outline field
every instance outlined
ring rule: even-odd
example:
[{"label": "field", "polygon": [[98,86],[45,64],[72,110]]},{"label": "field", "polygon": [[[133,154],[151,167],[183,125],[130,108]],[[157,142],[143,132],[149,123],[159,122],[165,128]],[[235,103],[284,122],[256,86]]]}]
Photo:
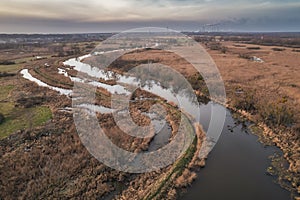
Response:
[{"label": "field", "polygon": [[[0,199],[9,199],[24,198],[28,199],[47,198],[107,198],[114,196],[119,199],[163,198],[176,199],[184,188],[188,187],[196,177],[195,169],[205,166],[205,160],[199,160],[196,154],[201,146],[204,135],[200,125],[189,126],[189,131],[196,132],[197,137],[187,153],[178,160],[175,164],[153,172],[142,174],[132,174],[117,171],[106,166],[94,158],[83,145],[77,133],[72,114],[65,109],[72,107],[71,99],[45,87],[41,87],[23,78],[19,71],[25,67],[35,77],[52,86],[72,89],[73,83],[70,78],[58,73],[58,68],[64,68],[71,76],[76,76],[76,71],[62,65],[62,61],[89,53],[93,48],[107,36],[99,34],[89,38],[84,35],[42,36],[35,38],[28,35],[30,43],[0,45],[0,83],[1,87],[0,96]],[[250,36],[206,35],[191,35],[206,49],[217,65],[226,87],[227,102],[224,104],[239,116],[243,116],[257,125],[252,129],[257,129],[263,142],[280,147],[289,166],[283,179],[291,184],[294,191],[299,190],[300,158],[299,136],[300,128],[300,56],[297,37],[289,36],[292,42],[286,42],[277,35],[271,35],[268,43],[255,34]],[[204,80],[188,62],[172,53],[156,49],[148,49],[129,53],[116,60],[109,68],[115,71],[124,72],[140,64],[154,63],[158,62],[169,66],[181,73],[190,83],[201,101],[208,100],[209,96]],[[140,139],[129,136],[117,127],[112,114],[97,114],[97,119],[104,128],[105,133],[115,144],[129,151],[135,152],[146,151],[153,138]],[[175,110],[176,106],[168,103],[148,92],[139,89],[134,95],[157,100],[144,103],[130,102],[130,113],[134,120],[141,125],[149,125],[149,118],[140,112],[149,110],[152,104],[159,102],[168,110],[167,123],[171,126],[172,136],[177,135],[179,110]],[[111,95],[109,91],[97,88],[95,104],[110,107]],[[99,80],[109,85],[115,85],[115,81]],[[94,59],[87,59],[83,62],[94,63]],[[42,39],[45,43],[35,44]],[[88,89],[82,85],[83,91]]]},{"label": "field", "polygon": [[18,104],[14,101],[13,94],[14,90],[16,89],[14,85],[6,85],[3,83],[1,88],[0,97],[0,112],[4,118],[0,124],[0,137],[1,139],[19,130],[24,129],[31,129],[35,127],[43,124],[49,120],[52,116],[52,112],[48,107],[44,106],[36,106],[28,108],[21,107],[16,105]]}]

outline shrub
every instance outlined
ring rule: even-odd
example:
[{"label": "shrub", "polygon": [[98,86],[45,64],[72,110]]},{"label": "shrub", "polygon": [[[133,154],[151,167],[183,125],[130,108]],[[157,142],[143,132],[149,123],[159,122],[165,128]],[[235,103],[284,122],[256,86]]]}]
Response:
[{"label": "shrub", "polygon": [[14,76],[17,74],[13,73],[1,72],[0,73],[0,77],[7,77]]},{"label": "shrub", "polygon": [[247,47],[247,49],[252,50],[260,50],[262,48],[258,47]]},{"label": "shrub", "polygon": [[233,105],[238,109],[244,110],[253,113],[256,109],[255,103],[256,105],[255,91],[248,91],[243,93],[242,93],[235,96],[235,98],[233,98]]},{"label": "shrub", "polygon": [[211,50],[221,50],[222,49],[222,45],[219,43],[213,42],[209,44],[210,51]]},{"label": "shrub", "polygon": [[239,58],[248,59],[252,58],[247,54],[239,54]]},{"label": "shrub", "polygon": [[222,47],[221,50],[222,53],[225,54],[226,54],[226,53],[228,49],[227,47]]},{"label": "shrub", "polygon": [[265,102],[261,103],[258,107],[259,107],[260,113],[259,111],[261,117],[268,125],[273,126],[291,126],[295,121],[295,117],[294,110],[290,104],[288,102],[288,98],[284,97],[271,102]]},{"label": "shrub", "polygon": [[247,91],[243,90],[243,92],[237,93],[235,95],[232,99],[232,105],[238,109],[244,110],[253,114],[257,115],[258,119],[259,119],[271,127],[282,126],[291,127],[289,126],[294,126],[295,122],[296,122],[295,111],[292,104],[287,97],[280,97],[266,98],[266,94],[259,94],[254,90]]},{"label": "shrub", "polygon": [[237,47],[247,47],[245,45],[235,44],[232,46]]},{"label": "shrub", "polygon": [[5,118],[3,114],[1,112],[0,115],[0,124],[2,124],[4,122]]},{"label": "shrub", "polygon": [[285,49],[283,48],[272,48],[273,51],[285,51]]},{"label": "shrub", "polygon": [[198,73],[192,76],[188,77],[188,82],[190,83],[194,90],[198,90],[204,87],[202,86],[205,86],[205,83],[203,77]]},{"label": "shrub", "polygon": [[17,105],[20,106],[24,107],[25,108],[29,108],[39,105],[41,105],[44,100],[45,102],[45,97],[41,97],[37,96],[38,97],[29,97],[17,99]]},{"label": "shrub", "polygon": [[228,48],[224,46],[222,46],[222,44],[218,42],[212,42],[206,45],[208,46],[210,50],[216,50],[220,51],[220,52],[225,54],[227,52]]},{"label": "shrub", "polygon": [[0,61],[0,65],[12,65],[17,64],[13,61],[3,60],[5,61]]}]

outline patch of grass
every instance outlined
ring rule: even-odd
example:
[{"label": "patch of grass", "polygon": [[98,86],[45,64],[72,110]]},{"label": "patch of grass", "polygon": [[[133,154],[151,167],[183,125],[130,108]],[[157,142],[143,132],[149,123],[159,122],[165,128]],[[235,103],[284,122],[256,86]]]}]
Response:
[{"label": "patch of grass", "polygon": [[8,101],[9,96],[10,92],[14,89],[14,86],[12,85],[3,85],[5,86],[1,86],[0,95],[0,113],[1,113],[5,116],[7,116],[14,108],[14,104],[12,102]]},{"label": "patch of grass", "polygon": [[4,63],[0,63],[0,73],[5,73],[3,72],[10,73],[15,73],[19,71],[21,69],[22,69],[24,63],[26,63],[32,61],[33,57],[27,57],[23,58],[20,58],[9,62],[12,62],[8,65]]},{"label": "patch of grass", "polygon": [[3,85],[5,86],[1,86],[0,95],[0,101],[1,101],[7,98],[7,97],[12,90],[13,90],[14,86],[12,85]]},{"label": "patch of grass", "polygon": [[13,64],[15,65],[0,65],[0,72],[15,73],[22,68],[22,65],[18,64]]},{"label": "patch of grass", "polygon": [[11,113],[5,116],[5,120],[4,121],[0,126],[0,139],[1,139],[18,130],[36,127],[41,125],[46,122],[52,117],[52,113],[50,109],[48,107],[42,106],[37,106],[39,107],[27,108],[29,109],[19,108],[13,108]]},{"label": "patch of grass", "polygon": [[2,103],[1,101],[0,106],[0,113],[1,113],[5,116],[9,115],[15,107],[14,104],[15,103],[9,102]]},{"label": "patch of grass", "polygon": [[15,60],[15,63],[20,64],[32,61],[34,58],[35,57],[23,57],[25,58],[20,58]]},{"label": "patch of grass", "polygon": [[30,108],[15,107],[15,103],[9,99],[10,92],[14,89],[14,85],[5,85],[1,86],[0,95],[0,113],[2,113],[4,117],[4,121],[0,126],[0,139],[1,139],[16,131],[21,129],[32,128],[41,125],[52,117],[52,112],[48,107],[42,106],[38,106]]},{"label": "patch of grass", "polygon": [[52,112],[51,111],[48,107],[43,106],[39,106],[39,107],[34,108],[33,124],[34,126],[38,126],[49,120],[52,116]]}]

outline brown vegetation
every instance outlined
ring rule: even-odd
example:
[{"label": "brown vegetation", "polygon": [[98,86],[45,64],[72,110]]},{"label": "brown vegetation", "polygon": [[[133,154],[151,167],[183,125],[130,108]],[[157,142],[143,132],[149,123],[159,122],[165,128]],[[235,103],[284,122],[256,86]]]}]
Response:
[{"label": "brown vegetation", "polygon": [[[18,107],[33,107],[41,104],[49,106],[53,112],[53,119],[43,126],[26,130],[21,130],[0,141],[0,199],[11,199],[24,198],[29,199],[58,198],[84,198],[97,199],[113,196],[117,199],[175,199],[183,187],[188,187],[195,178],[195,169],[205,165],[205,160],[198,160],[198,155],[204,136],[202,129],[198,125],[194,125],[197,134],[197,138],[185,156],[173,165],[155,172],[135,175],[121,172],[108,168],[92,157],[82,144],[77,134],[71,114],[59,109],[71,106],[71,99],[59,95],[55,92],[38,86],[18,76],[6,76],[1,79],[10,80],[18,88],[10,94]],[[284,158],[289,161],[288,177],[279,177],[292,184],[295,190],[299,188],[300,160],[299,144],[300,120],[300,93],[299,60],[298,49],[292,49],[287,46],[295,48],[299,44],[296,39],[286,43],[285,39],[255,38],[247,36],[243,37],[221,37],[217,43],[213,38],[202,37],[198,39],[205,42],[209,52],[217,64],[224,80],[227,91],[228,100],[228,106],[256,123],[264,129],[263,137],[283,150]],[[192,66],[178,56],[171,53],[153,49],[138,51],[125,55],[112,64],[111,68],[120,71],[126,71],[142,63],[159,62],[172,67],[186,77],[198,94],[206,94],[207,89],[202,78]],[[31,73],[36,77],[51,85],[66,88],[72,88],[73,84],[69,78],[57,74],[57,67],[63,68],[61,61],[67,58],[48,57],[43,60],[33,60],[22,63],[21,67],[29,68]],[[57,46],[30,45],[21,49],[10,47],[7,54],[12,62],[16,59],[32,57],[36,55],[45,56],[65,56],[69,54],[76,54],[94,47],[96,43],[85,43],[79,45],[61,44]],[[98,114],[97,116],[107,135],[115,144],[129,151],[146,151],[152,138],[144,139],[137,139],[123,133],[116,125],[111,114]],[[153,103],[160,101],[168,111],[167,121],[172,126],[172,138],[176,133],[178,126],[178,111],[157,97],[143,91],[137,90],[135,94],[158,99],[153,101],[130,103],[130,112],[136,124],[145,125],[149,124],[149,118],[140,113],[149,109]],[[105,90],[97,88],[96,104],[110,107],[110,94]],[[254,56],[262,58],[265,63],[255,63],[249,59]],[[260,46],[260,44],[286,46],[285,50],[276,46]],[[68,73],[75,76],[77,72],[69,69]],[[43,67],[46,61],[51,67]],[[26,52],[22,55],[18,54],[22,50]],[[234,40],[234,43],[222,40]],[[2,56],[0,60],[7,59]],[[110,82],[111,86],[116,83]]]},{"label": "brown vegetation", "polygon": [[[290,166],[287,172],[295,178],[289,181],[293,187],[296,192],[300,179],[300,166],[298,160],[300,160],[299,147],[300,142],[299,133],[300,116],[297,110],[300,110],[300,81],[298,65],[300,61],[296,53],[289,48],[287,48],[283,51],[274,50],[275,47],[266,47],[260,46],[260,49],[254,52],[244,47],[235,47],[233,43],[229,42],[222,43],[228,47],[227,57],[211,50],[210,52],[221,72],[226,88],[228,100],[228,106],[246,116],[253,121],[261,125],[265,131],[263,136],[267,140],[281,148],[284,153],[284,157],[288,160]],[[256,63],[247,58],[251,56],[256,56],[263,59],[265,63]],[[283,176],[279,178],[285,179]],[[242,111],[246,111],[248,114]]]}]

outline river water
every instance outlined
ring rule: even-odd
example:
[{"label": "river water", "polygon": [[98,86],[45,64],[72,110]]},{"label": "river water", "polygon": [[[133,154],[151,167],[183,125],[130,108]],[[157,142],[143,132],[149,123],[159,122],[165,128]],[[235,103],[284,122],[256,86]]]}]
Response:
[{"label": "river water", "polygon": [[[198,173],[198,178],[180,199],[183,200],[194,200],[198,199],[205,200],[283,200],[290,200],[290,193],[282,188],[274,182],[276,178],[266,175],[266,170],[270,165],[270,161],[269,157],[275,153],[279,153],[278,149],[274,147],[264,147],[258,140],[257,136],[250,133],[249,129],[241,124],[237,124],[237,121],[232,117],[232,113],[227,109],[225,124],[220,139],[208,157],[205,168],[201,169]],[[201,105],[201,122],[207,122],[203,125],[206,130],[210,117],[209,111],[213,105],[215,107],[220,107],[220,105],[211,102],[206,105]]]},{"label": "river water", "polygon": [[[183,200],[194,200],[198,199],[207,200],[217,200],[221,199],[228,200],[286,200],[290,199],[290,193],[282,188],[274,182],[276,178],[266,175],[266,170],[270,164],[269,156],[280,151],[274,147],[265,147],[258,142],[258,138],[250,133],[248,127],[237,124],[230,111],[226,109],[226,119],[222,133],[215,147],[209,155],[206,163],[206,167],[198,172],[198,178],[180,199]],[[195,111],[193,104],[188,105],[189,98],[181,94],[177,96],[173,94],[174,92],[162,87],[160,83],[155,82],[151,82],[151,88],[147,87],[143,87],[143,89],[158,95],[170,101],[174,101],[180,98],[189,114]],[[102,78],[106,80],[110,79],[111,74],[106,72],[100,71],[80,62],[83,57],[78,59],[71,59],[65,62],[65,65],[74,66],[74,69],[89,74],[91,77],[100,72]],[[225,109],[223,106],[211,102],[200,105],[200,122],[206,132],[210,122],[212,109],[215,111]],[[150,147],[149,151],[153,151],[168,143],[170,135],[170,126],[163,126],[161,133],[165,132],[168,135],[157,134]],[[31,76],[27,69],[20,71],[25,78],[37,83],[41,86],[50,88],[59,92],[64,95],[71,95],[72,91],[50,86]],[[107,89],[113,93],[119,93],[128,94],[123,85],[118,85],[112,86],[97,82],[88,82],[88,84]],[[81,104],[77,107],[85,107],[90,111],[108,113],[113,112],[114,110],[100,106],[85,104]],[[119,82],[129,84],[139,85],[141,83],[131,77],[123,76],[119,76]],[[87,80],[82,80],[75,77],[70,77],[72,81],[82,82]],[[68,76],[65,70],[59,69],[58,73]],[[160,127],[161,121],[154,121],[154,126]]]}]

